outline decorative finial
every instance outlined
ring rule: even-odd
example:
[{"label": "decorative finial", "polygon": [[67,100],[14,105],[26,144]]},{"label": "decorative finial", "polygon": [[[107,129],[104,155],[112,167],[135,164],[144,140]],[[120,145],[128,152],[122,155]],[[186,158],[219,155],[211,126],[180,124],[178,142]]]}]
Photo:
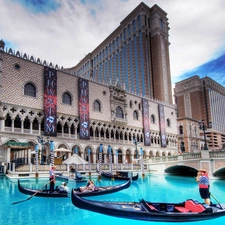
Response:
[{"label": "decorative finial", "polygon": [[1,38],[0,43],[0,50],[3,50],[4,51],[5,44],[3,40]]}]

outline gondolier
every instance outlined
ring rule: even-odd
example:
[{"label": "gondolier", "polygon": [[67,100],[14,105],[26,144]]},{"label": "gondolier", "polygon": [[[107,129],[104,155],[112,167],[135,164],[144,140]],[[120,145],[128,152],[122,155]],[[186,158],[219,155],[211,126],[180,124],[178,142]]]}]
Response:
[{"label": "gondolier", "polygon": [[55,171],[56,167],[53,165],[49,171],[49,175],[50,187],[50,192],[53,192],[54,191],[55,177]]},{"label": "gondolier", "polygon": [[210,197],[209,186],[210,186],[209,182],[209,178],[206,170],[204,169],[199,169],[197,174],[196,181],[198,182],[199,188],[199,192],[202,199],[204,199],[205,204],[210,205]]}]

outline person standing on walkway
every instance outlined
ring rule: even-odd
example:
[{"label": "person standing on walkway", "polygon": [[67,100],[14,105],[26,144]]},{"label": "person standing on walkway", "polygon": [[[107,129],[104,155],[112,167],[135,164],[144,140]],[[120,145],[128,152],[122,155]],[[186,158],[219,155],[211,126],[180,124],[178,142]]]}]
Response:
[{"label": "person standing on walkway", "polygon": [[210,205],[210,191],[209,193],[210,182],[207,172],[205,169],[199,169],[197,174],[196,181],[198,182],[199,190],[200,195],[202,199],[204,199],[205,204]]},{"label": "person standing on walkway", "polygon": [[54,166],[53,165],[49,171],[49,175],[50,187],[50,192],[53,192],[54,191],[55,177],[55,171],[56,167]]}]

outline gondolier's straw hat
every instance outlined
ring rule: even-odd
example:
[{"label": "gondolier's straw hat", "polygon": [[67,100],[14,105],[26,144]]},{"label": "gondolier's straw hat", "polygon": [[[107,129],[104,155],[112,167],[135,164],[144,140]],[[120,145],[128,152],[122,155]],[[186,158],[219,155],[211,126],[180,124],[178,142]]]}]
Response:
[{"label": "gondolier's straw hat", "polygon": [[206,173],[207,171],[204,169],[200,169],[197,171]]}]

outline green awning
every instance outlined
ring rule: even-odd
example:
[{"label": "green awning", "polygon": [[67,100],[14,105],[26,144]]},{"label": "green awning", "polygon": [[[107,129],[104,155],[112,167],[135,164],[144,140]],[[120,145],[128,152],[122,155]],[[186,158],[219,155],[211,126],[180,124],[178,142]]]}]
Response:
[{"label": "green awning", "polygon": [[30,143],[24,142],[19,142],[9,141],[7,142],[1,146],[13,148],[27,148],[31,147]]}]

